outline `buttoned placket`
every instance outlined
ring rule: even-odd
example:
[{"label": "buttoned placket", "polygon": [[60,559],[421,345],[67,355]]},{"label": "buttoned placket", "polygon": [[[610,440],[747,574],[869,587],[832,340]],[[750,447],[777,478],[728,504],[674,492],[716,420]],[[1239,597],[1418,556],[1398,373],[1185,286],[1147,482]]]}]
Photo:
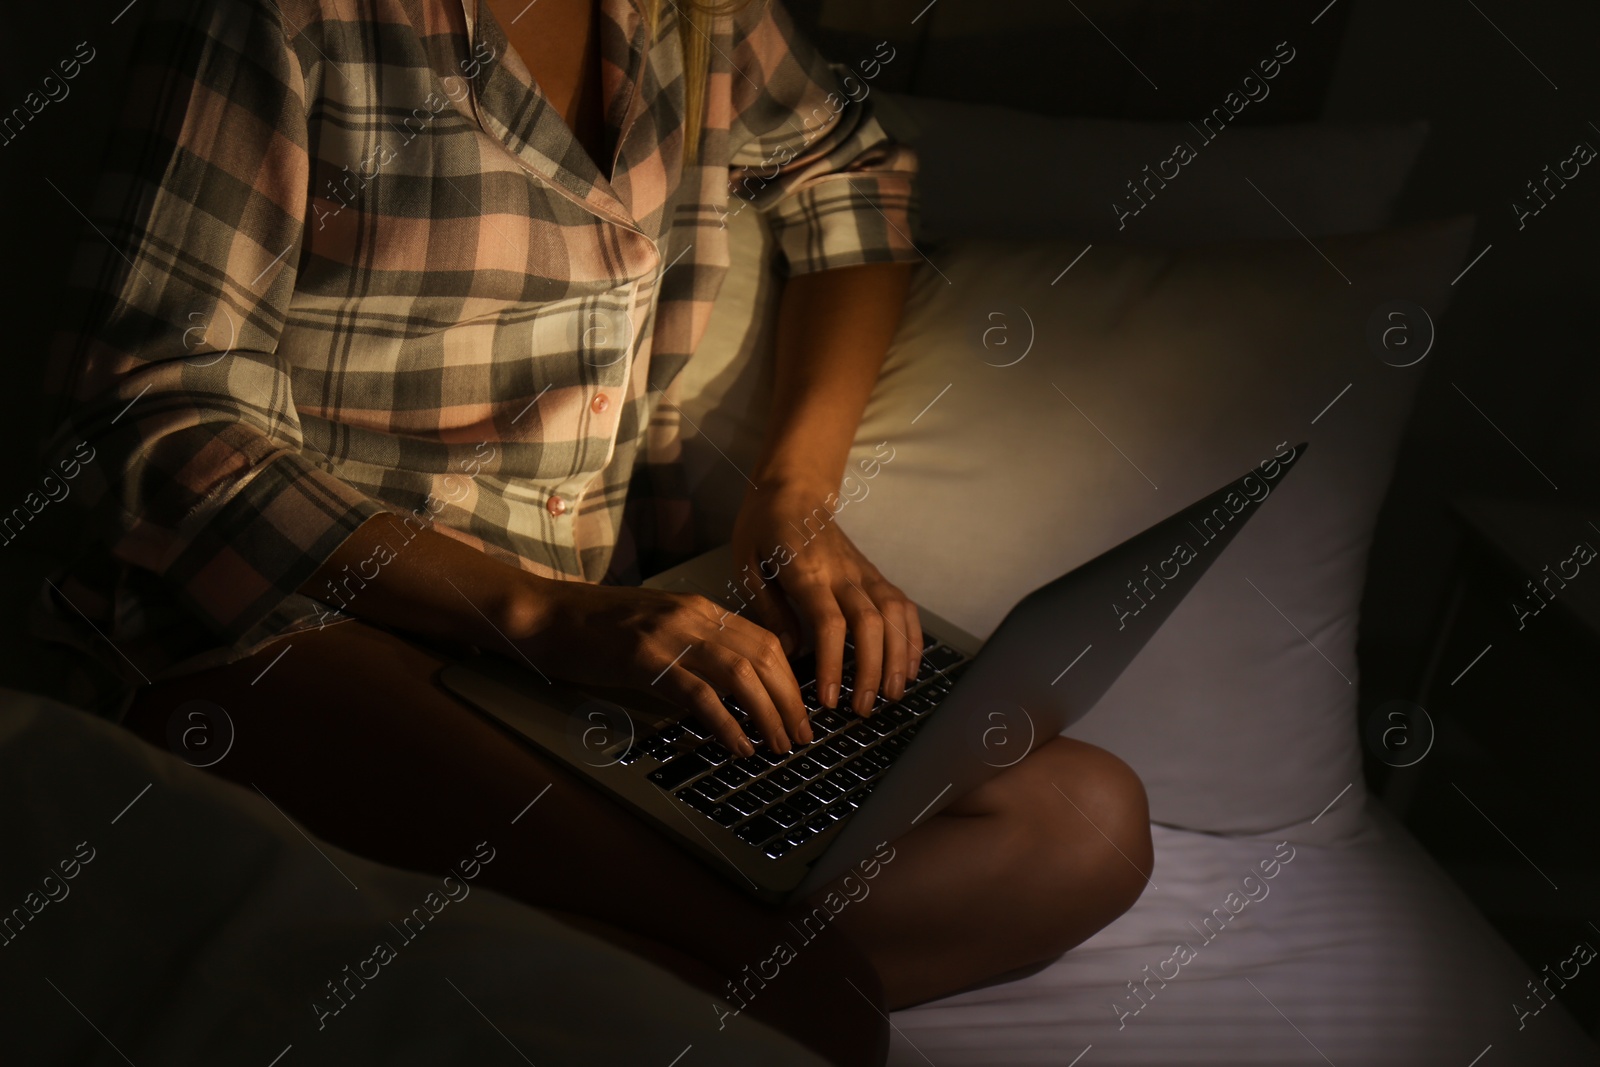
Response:
[{"label": "buttoned placket", "polygon": [[[467,83],[473,118],[480,130],[494,138],[523,171],[546,187],[598,218],[643,237],[650,244],[652,267],[659,270],[662,260],[662,242],[652,237],[620,210],[623,206],[616,196],[604,174],[598,175],[600,184],[594,187],[619,210],[609,210],[578,195],[561,180],[553,180],[528,163],[486,120],[475,82],[469,79]],[[614,456],[619,419],[614,414],[610,420],[610,443],[605,460],[590,480],[582,485],[563,483],[547,496],[545,510],[557,524],[572,522],[577,513],[577,503]],[[638,121],[633,109],[639,90],[639,71],[630,59],[629,98],[622,125],[618,131],[609,171],[615,177],[627,135]],[[479,22],[472,7],[481,0],[461,0],[468,28],[468,50],[470,55],[479,35]],[[591,413],[601,416],[614,405],[602,387],[598,387],[589,404]],[[638,283],[637,279],[629,282],[628,313],[631,333]],[[629,343],[623,358],[628,359],[628,378],[635,372],[633,344]],[[533,78],[533,91],[543,99],[543,94]]]}]

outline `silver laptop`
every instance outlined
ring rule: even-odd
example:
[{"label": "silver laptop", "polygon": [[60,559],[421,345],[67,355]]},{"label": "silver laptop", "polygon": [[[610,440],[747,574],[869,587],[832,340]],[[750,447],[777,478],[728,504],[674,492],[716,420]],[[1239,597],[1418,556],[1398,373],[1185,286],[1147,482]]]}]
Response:
[{"label": "silver laptop", "polygon": [[[866,718],[849,711],[854,648],[845,648],[845,680],[837,710],[820,705],[810,656],[793,661],[815,740],[780,756],[763,746],[756,725],[732,701],[724,701],[758,747],[754,756],[734,757],[693,714],[646,695],[622,690],[604,692],[545,681],[518,662],[490,658],[452,663],[440,675],[444,686],[630,807],[670,837],[758,898],[779,903],[808,895],[1059,733],[1092,708],[1305,451],[1302,443],[1287,457],[1271,461],[1024,597],[984,642],[918,605],[924,631],[923,668],[898,703],[879,698]],[[651,578],[645,585],[703,595],[731,607],[732,555],[725,546]]]}]

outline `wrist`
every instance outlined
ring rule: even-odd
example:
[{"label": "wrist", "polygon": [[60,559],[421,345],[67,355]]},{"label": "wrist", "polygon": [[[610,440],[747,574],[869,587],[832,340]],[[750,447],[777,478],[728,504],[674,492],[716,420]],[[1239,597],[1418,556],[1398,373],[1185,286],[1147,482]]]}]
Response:
[{"label": "wrist", "polygon": [[563,589],[568,583],[523,572],[516,572],[512,581],[505,583],[495,611],[488,613],[501,635],[514,642],[526,640],[546,630],[550,625]]},{"label": "wrist", "polygon": [[758,496],[765,499],[796,499],[820,501],[830,494],[837,492],[843,476],[842,464],[835,470],[832,465],[824,466],[814,464],[796,465],[771,464],[757,467],[752,478],[756,487],[746,491],[747,501]]}]

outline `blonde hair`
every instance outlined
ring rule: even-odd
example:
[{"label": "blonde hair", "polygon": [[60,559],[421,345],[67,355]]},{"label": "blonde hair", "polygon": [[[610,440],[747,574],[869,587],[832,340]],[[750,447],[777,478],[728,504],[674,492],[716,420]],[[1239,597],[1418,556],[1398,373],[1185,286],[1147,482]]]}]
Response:
[{"label": "blonde hair", "polygon": [[734,14],[748,5],[752,0],[640,0],[652,40],[658,31],[663,4],[671,4],[679,15],[684,77],[686,116],[684,131],[684,160],[689,163],[697,162],[709,67],[710,49],[709,33],[714,17]]}]

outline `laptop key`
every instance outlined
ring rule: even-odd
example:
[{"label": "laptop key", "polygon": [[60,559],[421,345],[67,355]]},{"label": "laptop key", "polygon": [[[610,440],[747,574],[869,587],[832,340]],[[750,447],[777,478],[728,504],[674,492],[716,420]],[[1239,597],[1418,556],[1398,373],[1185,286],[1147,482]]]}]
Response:
[{"label": "laptop key", "polygon": [[754,776],[734,763],[730,763],[717,771],[716,776],[721,780],[727,783],[732,787],[737,787],[750,780]]},{"label": "laptop key", "polygon": [[732,788],[718,780],[714,774],[702,779],[694,787],[696,791],[712,799],[714,803],[720,804],[733,792]]},{"label": "laptop key", "polygon": [[726,802],[743,816],[753,815],[760,811],[765,805],[762,801],[746,792],[742,791],[733,794]]},{"label": "laptop key", "polygon": [[690,806],[707,815],[717,806],[716,802],[710,799],[693,787],[679,791],[676,796]]},{"label": "laptop key", "polygon": [[789,767],[783,767],[769,774],[767,780],[772,782],[787,793],[805,785],[806,780]]},{"label": "laptop key", "polygon": [[830,783],[846,792],[854,788],[859,784],[860,780],[856,775],[847,772],[848,763],[835,768],[822,778],[812,784],[810,788],[814,789],[819,784]]},{"label": "laptop key", "polygon": [[711,768],[714,764],[699,753],[699,749],[679,756],[649,774],[649,780],[670,792]]},{"label": "laptop key", "polygon": [[713,740],[705,743],[694,750],[704,758],[718,765],[728,762],[732,757],[732,753],[718,741]]},{"label": "laptop key", "polygon": [[827,709],[813,717],[813,725],[816,729],[816,733],[820,736],[833,733],[848,724],[849,720],[836,709]]},{"label": "laptop key", "polygon": [[831,813],[831,809],[824,809],[811,816],[804,825],[816,832],[820,832],[832,826],[837,820]]},{"label": "laptop key", "polygon": [[886,770],[893,762],[891,758],[879,749],[875,748],[864,753],[857,762],[866,763],[879,771]]},{"label": "laptop key", "polygon": [[887,717],[887,708],[884,713],[879,713],[864,721],[863,733],[883,737],[889,735],[899,728],[900,723]]},{"label": "laptop key", "polygon": [[802,820],[802,814],[786,802],[781,802],[770,807],[761,818],[770,818],[785,828],[793,826]]},{"label": "laptop key", "polygon": [[923,664],[932,666],[936,670],[943,670],[956,664],[964,658],[961,653],[945,645],[937,645],[923,653]]},{"label": "laptop key", "polygon": [[808,753],[808,757],[826,768],[832,768],[847,758],[846,753],[836,748],[831,743],[816,748]]},{"label": "laptop key", "polygon": [[768,815],[759,815],[734,831],[739,838],[752,845],[760,847],[785,828]]},{"label": "laptop key", "polygon": [[755,755],[748,757],[744,757],[734,761],[733,766],[748,775],[754,777],[764,774],[772,765]]},{"label": "laptop key", "polygon": [[852,729],[831,740],[830,745],[833,749],[845,756],[851,756],[862,750],[865,746],[854,734]]},{"label": "laptop key", "polygon": [[824,802],[806,790],[791,795],[785,803],[807,817],[822,807]]},{"label": "laptop key", "polygon": [[713,809],[708,815],[724,827],[731,827],[744,817],[736,808],[723,804]]},{"label": "laptop key", "polygon": [[876,740],[877,735],[874,729],[875,722],[881,714],[882,706],[875,705],[875,709],[867,716],[858,718],[846,730],[841,732],[840,737],[853,740],[864,746],[869,745]]},{"label": "laptop key", "polygon": [[871,776],[871,769],[856,766],[856,760],[843,765],[834,771],[835,778],[833,780],[841,784],[849,783],[858,784]]},{"label": "laptop key", "polygon": [[818,762],[807,757],[803,757],[790,765],[794,771],[807,780],[814,779],[826,773],[828,768]]},{"label": "laptop key", "polygon": [[770,858],[779,859],[793,849],[794,846],[784,838],[778,838],[765,848],[765,854]]},{"label": "laptop key", "polygon": [[815,835],[816,831],[804,824],[793,827],[785,839],[792,845],[799,846]]},{"label": "laptop key", "polygon": [[715,780],[714,775],[703,778],[693,785],[688,787],[688,791],[699,793],[714,803],[720,802],[722,798],[728,791],[725,786]]},{"label": "laptop key", "polygon": [[809,795],[813,796],[825,803],[831,803],[842,797],[847,790],[833,783],[829,776],[813,782],[806,791]]},{"label": "laptop key", "polygon": [[838,820],[842,820],[848,817],[859,805],[847,798],[832,804],[826,811]]},{"label": "laptop key", "polygon": [[745,791],[754,795],[765,803],[770,803],[778,800],[785,796],[785,792],[764,779],[750,784]]}]

